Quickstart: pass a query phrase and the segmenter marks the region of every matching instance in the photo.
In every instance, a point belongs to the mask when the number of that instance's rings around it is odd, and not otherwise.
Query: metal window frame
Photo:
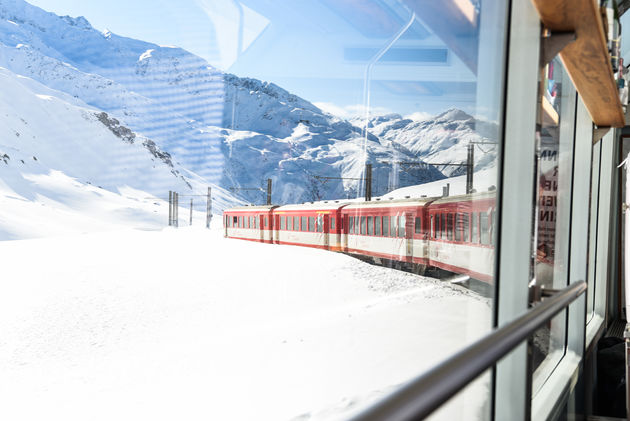
[[[528,307],[528,287],[531,267],[534,187],[536,114],[538,99],[538,71],[541,27],[539,17],[531,1],[527,0],[512,0],[510,9],[506,94],[504,113],[504,130],[499,191],[500,200],[496,263],[498,275],[495,310],[495,325],[501,327],[525,313]],[[516,414],[521,414],[523,420],[529,419],[531,388],[527,364],[527,345],[523,342],[497,364],[493,376],[493,420],[517,420]]]

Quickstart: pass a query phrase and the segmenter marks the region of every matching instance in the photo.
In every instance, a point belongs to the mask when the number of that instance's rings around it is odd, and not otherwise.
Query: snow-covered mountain
[[[379,139],[384,144],[388,142],[393,145],[399,145],[405,148],[414,156],[421,157],[424,162],[433,163],[455,164],[467,162],[467,146],[472,142],[476,144],[475,153],[475,171],[479,171],[489,169],[495,166],[497,148],[493,141],[498,138],[498,128],[496,124],[477,119],[460,110],[450,109],[430,119],[419,121],[408,119],[396,114],[391,114],[370,119],[368,126],[368,131]],[[449,166],[442,166],[438,165],[437,168],[449,177],[465,174],[465,167]],[[354,124],[363,124],[362,120],[354,119]]]
[[[0,68],[0,181],[0,239],[26,238],[52,234],[130,226],[150,228],[164,227],[166,221],[167,205],[162,199],[171,188],[185,194],[206,189],[208,185],[205,180],[175,162],[150,139],[134,132],[106,113],[89,106],[77,99],[46,87],[31,79],[17,75],[6,69]],[[235,203],[235,197],[214,185],[214,203],[218,211]]]
[[[60,17],[20,0],[0,0],[0,65],[17,74],[29,77],[54,90],[53,96],[99,110],[140,136],[144,136],[172,156],[172,161],[200,176],[204,182],[229,189],[250,202],[260,202],[264,196],[261,192],[239,189],[265,187],[267,177],[274,180],[273,202],[282,203],[357,196],[365,162],[373,163],[374,194],[379,195],[395,188],[437,180],[454,173],[450,167],[409,167],[402,170],[391,162],[436,159],[442,162],[460,162],[465,159],[465,144],[470,140],[483,138],[475,129],[476,120],[458,111],[447,112],[432,120],[417,122],[394,115],[370,119],[367,136],[363,132],[364,121],[346,121],[326,113],[311,103],[273,84],[221,72],[202,59],[180,48],[161,46],[95,30],[85,18]]]

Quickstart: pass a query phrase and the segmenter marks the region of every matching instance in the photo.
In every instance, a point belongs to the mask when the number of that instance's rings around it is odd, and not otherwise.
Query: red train
[[[378,200],[367,202],[332,201],[280,206],[245,206],[225,210],[223,219],[224,233],[226,237],[271,243],[314,247],[368,257],[378,263],[388,262],[405,267],[417,273],[423,273],[427,267],[435,267],[469,276],[482,281],[491,282],[494,269],[493,229],[496,219],[494,191],[448,197],[393,200]]]

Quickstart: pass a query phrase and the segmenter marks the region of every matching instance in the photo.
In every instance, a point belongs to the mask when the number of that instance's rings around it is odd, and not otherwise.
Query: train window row
[[[323,214],[317,217],[283,216],[279,216],[279,229],[282,230],[298,231],[315,232],[324,232],[324,221]],[[257,216],[228,216],[225,217],[225,223],[227,227],[256,229],[260,229]],[[330,217],[330,230],[335,230],[336,222],[334,217]],[[267,227],[267,218],[265,215],[264,222],[264,226]]]
[[[322,214],[317,217],[282,216],[279,217],[279,230],[316,232],[324,232],[324,218]],[[335,217],[330,217],[330,229],[335,230]]]
[[[358,235],[380,236],[387,237],[405,237],[405,232],[406,218],[404,214],[397,216],[350,216],[348,219],[348,233]],[[420,218],[416,218],[416,231],[421,225]]]
[[[224,222],[226,227],[258,229],[259,227],[259,220],[257,216],[233,216],[227,215]],[[265,228],[268,224],[268,220],[265,215],[263,223],[264,223]]]
[[[486,245],[492,244],[493,238],[491,230],[491,217],[493,221],[495,212],[493,209],[490,216],[487,212],[475,212],[465,213],[461,212],[453,213],[439,213],[430,216],[430,234],[431,238],[462,242],[467,242]]]

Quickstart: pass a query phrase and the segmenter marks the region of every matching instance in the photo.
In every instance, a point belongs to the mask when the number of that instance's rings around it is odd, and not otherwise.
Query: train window
[[[536,251],[534,262],[534,278],[530,284],[537,288],[560,289],[568,285],[568,278],[572,185],[573,179],[573,160],[576,95],[575,89],[559,58],[555,58],[546,66],[545,71],[541,73],[540,95],[541,102],[550,106],[550,111],[554,118],[542,118],[542,124],[537,126],[536,138],[539,143],[539,151],[536,155],[537,185],[537,211],[534,226],[536,230]],[[534,396],[563,357],[566,343],[566,312],[561,312],[548,323],[534,333],[532,392]],[[490,216],[490,242],[494,242],[493,230],[496,220],[494,206],[487,211]]]
[[[438,280],[454,273],[480,273],[493,292],[494,250],[457,251],[446,240],[410,241],[428,237],[425,216],[434,213],[434,237],[447,238],[446,214],[470,199],[477,206],[494,207],[489,185],[503,186],[501,175],[522,170],[501,163],[505,132],[513,136],[512,126],[502,127],[513,109],[507,81],[508,18],[513,0],[324,0],[306,1],[234,0],[189,0],[149,2],[152,7],[117,7],[125,1],[110,2],[30,0],[0,1],[0,73],[4,92],[21,92],[9,115],[0,114],[0,155],[11,154],[7,168],[28,178],[34,163],[18,164],[28,148],[18,144],[33,138],[38,182],[20,183],[19,195],[34,203],[13,202],[37,213],[31,218],[5,218],[8,188],[0,187],[0,240],[49,232],[84,230],[85,215],[67,219],[64,212],[87,213],[86,207],[72,206],[54,172],[68,169],[67,176],[112,190],[101,198],[102,208],[135,205],[119,222],[115,212],[101,212],[102,224],[121,223],[150,228],[167,222],[164,214],[154,221],[151,201],[129,199],[115,187],[127,185],[141,197],[163,197],[173,188],[201,211],[210,185],[215,213],[227,209],[228,236],[256,240],[260,245],[209,235],[202,251],[212,263],[212,310],[220,320],[196,309],[201,283],[188,283],[192,293],[169,298],[193,299],[177,313],[204,332],[201,344],[226,360],[212,376],[198,376],[212,389],[226,390],[225,398],[210,408],[194,398],[186,418],[253,419],[341,418],[398,386],[483,334],[493,321],[492,298]],[[461,418],[482,418],[481,412],[495,405],[482,400],[493,384],[483,384],[461,410]],[[247,368],[247,391],[256,391],[249,405],[235,405],[245,394],[224,381],[234,365]],[[134,234],[162,241],[159,250],[181,249],[188,240],[185,230]],[[213,361],[193,335],[180,335],[185,341],[177,348],[199,359],[190,365],[208,367]],[[427,260],[429,250],[438,270],[428,270],[426,280],[395,269]],[[179,409],[199,382],[187,382],[167,405]],[[26,3],[53,4],[57,11],[88,18],[56,18]],[[359,259],[297,245],[350,251],[383,267],[371,267]],[[238,352],[224,353],[212,345],[228,342],[239,328]],[[203,269],[204,259],[182,259],[171,266]],[[156,343],[157,358],[178,356]],[[55,114],[53,130],[35,118]],[[235,287],[250,294],[233,306]],[[137,136],[135,145],[120,142],[119,134]],[[323,235],[328,229],[338,234],[343,213],[343,235]],[[278,356],[256,365],[257,355]],[[313,323],[311,315],[326,315],[322,323]],[[337,403],[352,400],[353,408],[340,408]],[[159,318],[147,328],[162,331]],[[117,13],[98,14],[97,9],[107,7]],[[81,147],[64,154],[81,137]],[[151,279],[169,285],[168,277]],[[150,138],[151,152],[141,145]],[[36,104],[31,114],[22,106]],[[269,372],[282,380],[269,382]],[[147,372],[144,365],[130,375]],[[2,274],[7,261],[2,249]],[[203,225],[200,211],[194,224]],[[373,195],[372,203],[358,198]],[[74,124],[76,134],[64,129]],[[469,184],[462,182],[467,168]]]
[[[397,229],[398,217],[396,216],[391,216],[390,219],[390,236],[392,237],[396,237],[397,235]]]
[[[455,213],[454,215],[453,213],[454,225],[454,240],[456,241],[460,241],[462,240],[461,231],[461,217],[459,213]]]
[[[472,212],[471,215],[471,229],[472,227],[471,242],[474,243],[478,243],[479,239],[478,232],[478,215],[476,212]]]
[[[461,216],[461,221],[463,233],[463,238],[461,239],[465,242],[469,242],[470,231],[469,222],[469,214],[467,213],[462,213]]]
[[[449,213],[446,215],[447,219],[447,239],[449,240],[453,240],[453,214],[451,213]]]
[[[489,218],[487,213],[485,212],[480,212],[479,217],[480,215],[480,236],[481,244],[487,245],[490,243],[489,236]]]

